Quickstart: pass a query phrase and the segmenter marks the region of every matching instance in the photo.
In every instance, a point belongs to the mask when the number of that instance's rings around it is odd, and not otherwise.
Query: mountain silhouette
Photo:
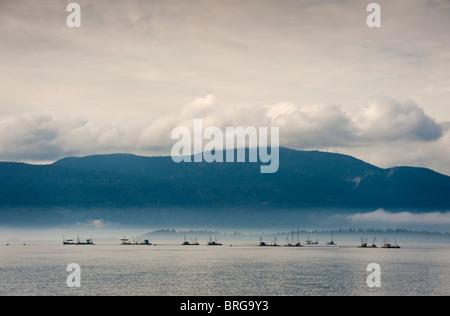
[[[170,157],[145,157],[128,154],[115,154],[65,158],[48,165],[35,165],[7,162],[0,162],[0,208],[34,207],[45,208],[57,207],[72,208],[108,208],[153,207],[234,208],[238,207],[255,208],[297,208],[320,207],[349,208],[386,208],[391,207],[415,210],[428,210],[448,209],[450,205],[450,177],[425,168],[406,167],[380,168],[350,156],[316,151],[303,151],[280,148],[279,172],[271,174],[260,174],[260,163],[174,163]]]

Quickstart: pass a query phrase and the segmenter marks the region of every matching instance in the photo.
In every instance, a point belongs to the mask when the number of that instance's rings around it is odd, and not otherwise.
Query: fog
[[[93,238],[95,242],[118,242],[124,237],[140,236],[157,242],[182,242],[184,237],[190,239],[201,238],[204,243],[211,238],[217,237],[224,241],[258,243],[260,237],[266,236],[268,243],[277,237],[279,243],[284,244],[287,238],[297,238],[297,230],[304,242],[308,236],[313,240],[318,239],[322,242],[329,241],[332,232],[334,238],[353,243],[359,243],[361,237],[371,241],[374,237],[381,242],[385,237],[398,238],[404,242],[450,242],[450,212],[427,212],[423,213],[402,211],[395,212],[381,209],[375,210],[329,210],[325,209],[305,210],[293,209],[275,210],[204,210],[172,209],[132,210],[100,210],[96,209],[67,213],[60,210],[58,216],[49,211],[45,214],[35,211],[33,216],[10,217],[5,215],[13,212],[1,212],[0,242],[62,242],[63,238],[80,239]]]

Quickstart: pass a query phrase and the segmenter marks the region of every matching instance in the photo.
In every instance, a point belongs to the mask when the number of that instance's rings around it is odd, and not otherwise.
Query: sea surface
[[[7,246],[4,242],[0,247],[0,296],[76,296],[80,295],[97,296],[138,296],[142,295],[185,296],[324,296],[332,295],[347,296],[379,296],[404,295],[425,296],[450,295],[450,244],[408,244],[399,249],[364,249],[351,245],[338,247],[257,247],[253,245],[239,244],[216,246],[182,246],[178,244],[161,244],[149,246],[127,246],[111,243],[88,245],[63,245],[59,243],[12,243]],[[380,287],[370,288],[366,281],[369,274],[367,267],[371,262],[380,265]],[[68,287],[67,279],[71,273],[66,267],[73,262],[80,266],[80,287]]]

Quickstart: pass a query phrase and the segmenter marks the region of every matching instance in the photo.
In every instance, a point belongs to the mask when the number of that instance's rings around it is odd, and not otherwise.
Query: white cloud
[[[369,105],[361,109],[357,115],[354,121],[359,130],[358,136],[363,139],[369,139],[383,141],[411,140],[428,141],[439,139],[442,135],[442,128],[437,122],[425,114],[423,109],[413,102],[409,101],[401,103],[389,97],[383,96],[375,96],[370,100]]]
[[[187,105],[182,108],[179,115],[184,118],[188,118],[193,119],[204,116],[208,113],[214,110],[214,106],[216,101],[216,97],[211,94],[204,97],[197,98],[191,102]]]
[[[98,229],[103,228],[109,224],[103,219],[91,219],[93,220],[89,220],[86,222],[86,226]]]
[[[450,212],[444,212],[418,213],[402,212],[394,213],[388,212],[383,209],[379,209],[372,212],[364,213],[358,213],[353,215],[347,216],[349,220],[355,223],[385,224],[413,224],[436,225],[450,225]]]

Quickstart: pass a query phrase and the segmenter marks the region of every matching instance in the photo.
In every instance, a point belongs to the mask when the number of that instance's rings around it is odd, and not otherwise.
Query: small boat
[[[387,244],[383,244],[382,248],[400,248],[400,246],[396,245],[392,245],[388,243]]]
[[[374,236],[373,242],[371,248],[377,248],[376,243],[376,239]]]
[[[262,237],[260,237],[260,243],[256,246],[259,247],[263,247],[268,245],[263,241],[262,242]]]
[[[395,245],[391,245],[388,241],[387,238],[386,241],[385,239],[381,248],[383,248],[394,249],[392,248],[398,249],[401,247],[397,245],[396,241],[395,240]]]
[[[325,244],[331,246],[332,245],[333,246],[337,244],[333,241],[333,233],[331,233],[331,240]]]
[[[275,237],[273,242],[270,244],[268,244],[263,241],[262,242],[262,237],[260,237],[260,243],[256,246],[259,247],[278,247],[279,245],[277,243],[277,238]]]
[[[67,239],[67,241],[63,235],[63,245],[74,245],[77,243],[72,239]]]
[[[277,244],[277,238],[275,235],[274,242],[273,240],[272,244],[269,245],[275,247],[276,247],[280,246]]]
[[[289,244],[288,237],[286,237],[286,245],[284,246],[289,247],[303,247],[303,245],[299,242],[298,233],[298,229],[297,232],[297,241],[294,245],[293,236],[293,230],[291,233],[291,241]]]
[[[182,245],[198,245],[200,244],[196,241],[198,240],[196,240],[192,242],[187,241],[185,236],[184,239],[184,243],[183,241]]]
[[[132,241],[130,241],[127,237],[126,239],[125,237],[121,239],[121,245],[152,245],[152,243],[147,239],[141,241],[140,237],[132,237]]]
[[[82,240],[81,242],[79,238],[77,238],[77,242],[76,245],[94,245],[94,243],[92,239],[91,237],[91,239],[87,239],[83,242]]]
[[[210,239],[208,243],[207,244],[207,245],[212,246],[221,246],[222,244],[217,242],[217,240],[215,237],[215,241],[212,241],[211,236]]]
[[[319,243],[319,239],[318,239],[314,242],[308,237],[310,236],[308,236],[305,244],[308,245],[318,245]]]
[[[374,237],[374,240],[371,246],[368,246],[367,239],[365,240],[364,241],[362,237],[361,238],[361,245],[357,247],[360,248],[377,248],[376,244],[375,243],[376,239]]]
[[[367,248],[367,240],[366,238],[365,242],[361,236],[361,242],[360,246],[357,247],[359,248]]]
[[[80,239],[77,235],[77,239],[76,243],[73,239],[65,239],[64,235],[63,237],[63,245],[94,245],[94,243],[92,237],[89,239],[84,240],[86,241],[80,241]]]
[[[131,245],[131,244],[130,240],[124,237],[124,238],[121,239],[121,245]]]

